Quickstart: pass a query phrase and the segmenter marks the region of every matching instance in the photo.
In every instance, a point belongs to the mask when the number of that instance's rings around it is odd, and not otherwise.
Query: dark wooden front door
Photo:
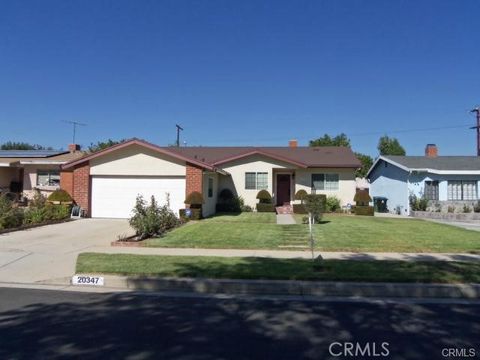
[[[276,201],[276,205],[281,206],[282,206],[287,203],[289,204],[290,202],[290,198],[291,194],[290,193],[291,189],[290,180],[291,176],[288,174],[278,174],[277,177],[277,186]]]

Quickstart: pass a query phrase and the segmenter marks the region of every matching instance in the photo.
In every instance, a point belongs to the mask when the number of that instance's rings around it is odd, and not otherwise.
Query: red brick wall
[[[89,163],[87,162],[76,167],[73,172],[73,197],[76,203],[81,207],[87,212],[87,216],[90,216],[90,170]]]
[[[187,162],[186,171],[186,196],[195,191],[196,191],[202,194],[203,192],[203,169]]]
[[[60,187],[67,192],[73,197],[73,172],[71,171],[62,171],[60,174]]]

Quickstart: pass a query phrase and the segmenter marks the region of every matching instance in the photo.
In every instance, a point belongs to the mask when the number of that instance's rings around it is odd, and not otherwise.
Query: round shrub
[[[193,208],[197,207],[201,207],[202,204],[204,204],[204,200],[202,194],[198,192],[194,191],[188,195],[184,203],[189,205]]]
[[[357,206],[368,206],[372,199],[369,194],[369,191],[367,190],[357,190],[357,191],[354,197],[354,201],[355,201]]]
[[[336,196],[328,196],[326,199],[326,211],[329,212],[335,212],[341,208],[340,201]]]
[[[267,190],[260,190],[257,195],[256,197],[259,201],[260,203],[265,204],[269,204],[272,202],[272,198],[270,194]]]
[[[218,196],[218,198],[224,202],[226,202],[234,199],[234,195],[232,191],[230,189],[224,188],[226,189],[221,190]]]
[[[51,202],[60,202],[62,203],[73,202],[73,200],[69,193],[66,191],[62,189],[57,189],[59,190],[56,190],[48,196],[47,200]]]
[[[298,190],[295,194],[295,200],[299,200],[303,202],[308,194],[305,190],[301,189],[302,190]]]

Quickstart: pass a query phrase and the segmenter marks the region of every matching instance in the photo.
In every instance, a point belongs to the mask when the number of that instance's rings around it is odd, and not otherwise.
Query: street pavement
[[[115,293],[107,294],[0,288],[0,359],[7,359],[203,359],[430,359],[463,358],[478,359],[480,354],[480,302],[401,302],[377,300],[373,301],[311,301],[301,299],[225,298],[129,293]],[[345,351],[351,344],[364,350],[369,348],[370,356],[350,356]],[[450,349],[474,356],[462,357],[443,357]]]

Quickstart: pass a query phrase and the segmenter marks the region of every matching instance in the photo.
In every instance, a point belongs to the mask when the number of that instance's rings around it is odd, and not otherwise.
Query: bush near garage
[[[335,196],[330,196],[326,197],[326,212],[331,212],[329,213],[337,212],[341,207],[340,203],[340,199]]]
[[[142,240],[149,237],[162,235],[166,232],[180,225],[180,221],[170,209],[167,205],[159,206],[154,196],[151,197],[149,204],[148,205],[141,195],[137,196],[135,205],[133,209],[133,216],[129,219],[129,223],[135,231],[137,236],[137,240]]]
[[[49,202],[56,203],[66,203],[71,204],[73,203],[73,199],[68,192],[62,189],[58,189],[53,192],[49,195],[47,199]]]
[[[256,204],[256,208],[258,212],[274,212],[275,210],[274,206],[272,203],[272,198],[270,194],[267,190],[260,190],[257,195],[256,197],[259,201],[260,202]]]
[[[65,219],[70,216],[71,208],[71,204],[65,204],[55,205],[46,201],[48,200],[37,190],[33,198],[30,202],[28,207],[24,213],[24,219],[23,223],[26,225],[29,225],[45,223],[52,221],[56,221]]]
[[[184,203],[188,205],[191,211],[191,215],[190,219],[195,220],[200,220],[202,217],[202,206],[205,202],[202,194],[198,192],[194,191],[189,194],[185,200]],[[182,213],[185,214],[185,212]]]
[[[224,189],[220,191],[218,198],[219,200],[216,206],[216,212],[219,213],[225,212],[230,213],[251,212],[252,210],[250,206],[244,204],[244,199],[240,196],[235,196],[230,189]]]

